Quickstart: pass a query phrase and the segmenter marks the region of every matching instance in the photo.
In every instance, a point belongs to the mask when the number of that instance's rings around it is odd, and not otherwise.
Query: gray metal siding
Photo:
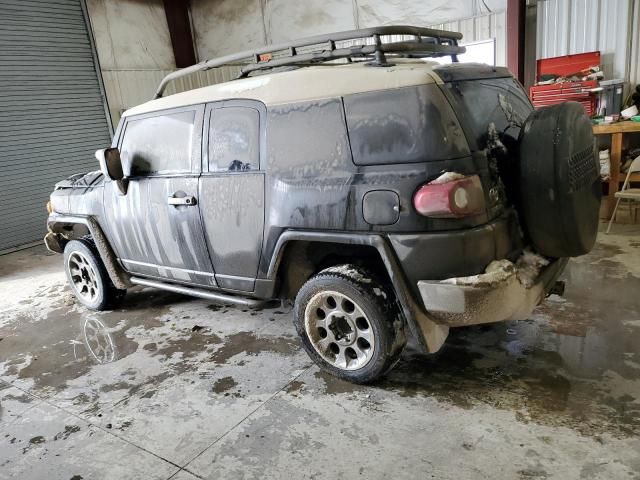
[[[90,171],[99,168],[94,156],[94,150],[110,145],[110,134],[87,25],[80,0],[0,0],[0,251],[37,241],[46,233],[46,203],[55,183],[75,173]]]
[[[599,50],[606,79],[622,78],[629,79],[630,40],[632,33],[632,7],[638,8],[639,0],[539,0],[537,4],[537,58],[546,58]]]

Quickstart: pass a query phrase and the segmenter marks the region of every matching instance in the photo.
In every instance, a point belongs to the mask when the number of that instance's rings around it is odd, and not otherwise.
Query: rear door
[[[206,109],[203,148],[203,169],[199,187],[200,205],[205,234],[218,285],[223,288],[246,292],[253,292],[262,248],[264,220],[264,175],[261,158],[263,152],[265,107],[261,102],[236,100],[207,105]]]
[[[184,283],[208,286],[216,286],[215,279],[203,232],[198,201],[198,177],[200,173],[202,125],[204,106],[193,106],[153,113],[126,119],[119,146],[125,174],[130,179],[126,194],[120,193],[114,182],[109,182],[105,189],[105,215],[114,247],[126,269],[136,274]]]

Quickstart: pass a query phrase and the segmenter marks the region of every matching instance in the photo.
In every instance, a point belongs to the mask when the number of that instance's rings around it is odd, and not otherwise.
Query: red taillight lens
[[[450,175],[457,178],[447,181],[442,181],[438,179],[421,187],[414,195],[413,202],[416,211],[424,216],[444,218],[456,218],[475,215],[483,212],[485,208],[485,201],[481,181],[477,175],[465,177]]]

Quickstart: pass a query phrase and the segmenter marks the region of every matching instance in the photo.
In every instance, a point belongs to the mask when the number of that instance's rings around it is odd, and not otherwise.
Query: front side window
[[[212,110],[210,123],[209,146],[209,170],[213,172],[218,171],[240,171],[255,170],[259,168],[259,112],[255,109],[248,107],[225,107]]]
[[[191,171],[191,161],[195,115],[195,110],[176,113],[164,114],[146,118],[128,121],[126,127],[120,151],[125,173],[131,176],[166,173],[185,173]]]

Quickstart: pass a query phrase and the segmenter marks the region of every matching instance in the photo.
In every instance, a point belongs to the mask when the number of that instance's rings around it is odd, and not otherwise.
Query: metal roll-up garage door
[[[0,0],[0,252],[42,239],[46,231],[46,203],[55,183],[71,174],[96,170],[98,165],[94,157],[95,150],[110,145],[110,130],[105,111],[105,105],[83,7],[79,0]]]

